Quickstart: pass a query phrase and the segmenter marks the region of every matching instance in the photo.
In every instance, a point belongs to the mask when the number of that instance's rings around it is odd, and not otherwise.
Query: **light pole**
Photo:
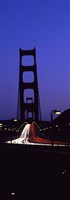
[[[62,113],[61,112],[57,110],[51,110],[51,118],[52,130],[52,147],[53,145],[53,138],[54,140],[53,135],[54,134],[53,131],[54,131],[53,126],[53,116],[54,114],[58,115]]]

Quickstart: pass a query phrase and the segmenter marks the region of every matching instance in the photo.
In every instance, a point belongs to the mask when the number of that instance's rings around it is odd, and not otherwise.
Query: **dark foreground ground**
[[[2,200],[7,199],[20,199],[18,200],[27,199],[39,199],[65,199],[70,199],[70,149],[67,147],[51,147],[27,145],[23,145],[5,144],[0,144],[0,199]],[[16,193],[14,194],[11,193]]]

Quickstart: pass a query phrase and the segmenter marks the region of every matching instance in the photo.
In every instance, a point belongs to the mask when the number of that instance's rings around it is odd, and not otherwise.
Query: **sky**
[[[42,120],[50,120],[50,116],[51,110],[56,109],[62,112],[70,107],[70,0],[8,0],[0,0],[0,120],[16,118],[17,114],[17,106],[18,92],[19,70],[19,48],[26,50],[30,50],[36,47],[36,54],[37,72],[39,92]],[[31,60],[27,62],[32,62]],[[28,78],[29,80],[29,75]]]

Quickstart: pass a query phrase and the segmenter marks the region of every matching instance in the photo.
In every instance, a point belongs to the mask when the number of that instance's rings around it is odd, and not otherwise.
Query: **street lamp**
[[[53,120],[53,116],[54,114],[58,115],[62,113],[61,112],[57,110],[52,110],[51,113],[51,123]]]
[[[58,115],[62,113],[58,110],[51,110],[51,121],[52,127],[53,129],[53,116],[54,114]],[[52,128],[52,145],[53,147],[53,131],[54,131]]]

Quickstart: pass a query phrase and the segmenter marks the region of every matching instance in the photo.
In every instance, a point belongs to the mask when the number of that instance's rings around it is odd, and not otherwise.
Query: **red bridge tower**
[[[19,70],[19,92],[18,90],[19,94],[19,98],[18,103],[19,101],[19,107],[18,105],[20,112],[19,111],[20,115],[20,119],[24,121],[30,121],[28,120],[34,121],[32,120],[36,121],[41,120],[41,111],[40,106],[39,93],[38,86],[37,73],[36,56],[36,50],[35,48],[31,50],[22,50],[20,47],[19,52],[20,59]],[[24,56],[33,56],[34,62],[34,63],[31,67],[30,65],[25,67],[23,63],[22,65],[22,56],[23,58],[23,62],[24,64]],[[24,76],[22,75],[26,72],[28,74],[27,72],[33,72],[34,78],[34,80],[32,82],[30,81],[25,82],[24,80]],[[33,95],[32,95],[28,92],[27,96],[25,96],[25,90],[29,90],[27,91],[33,90]],[[18,107],[17,109],[17,116],[18,114]]]

